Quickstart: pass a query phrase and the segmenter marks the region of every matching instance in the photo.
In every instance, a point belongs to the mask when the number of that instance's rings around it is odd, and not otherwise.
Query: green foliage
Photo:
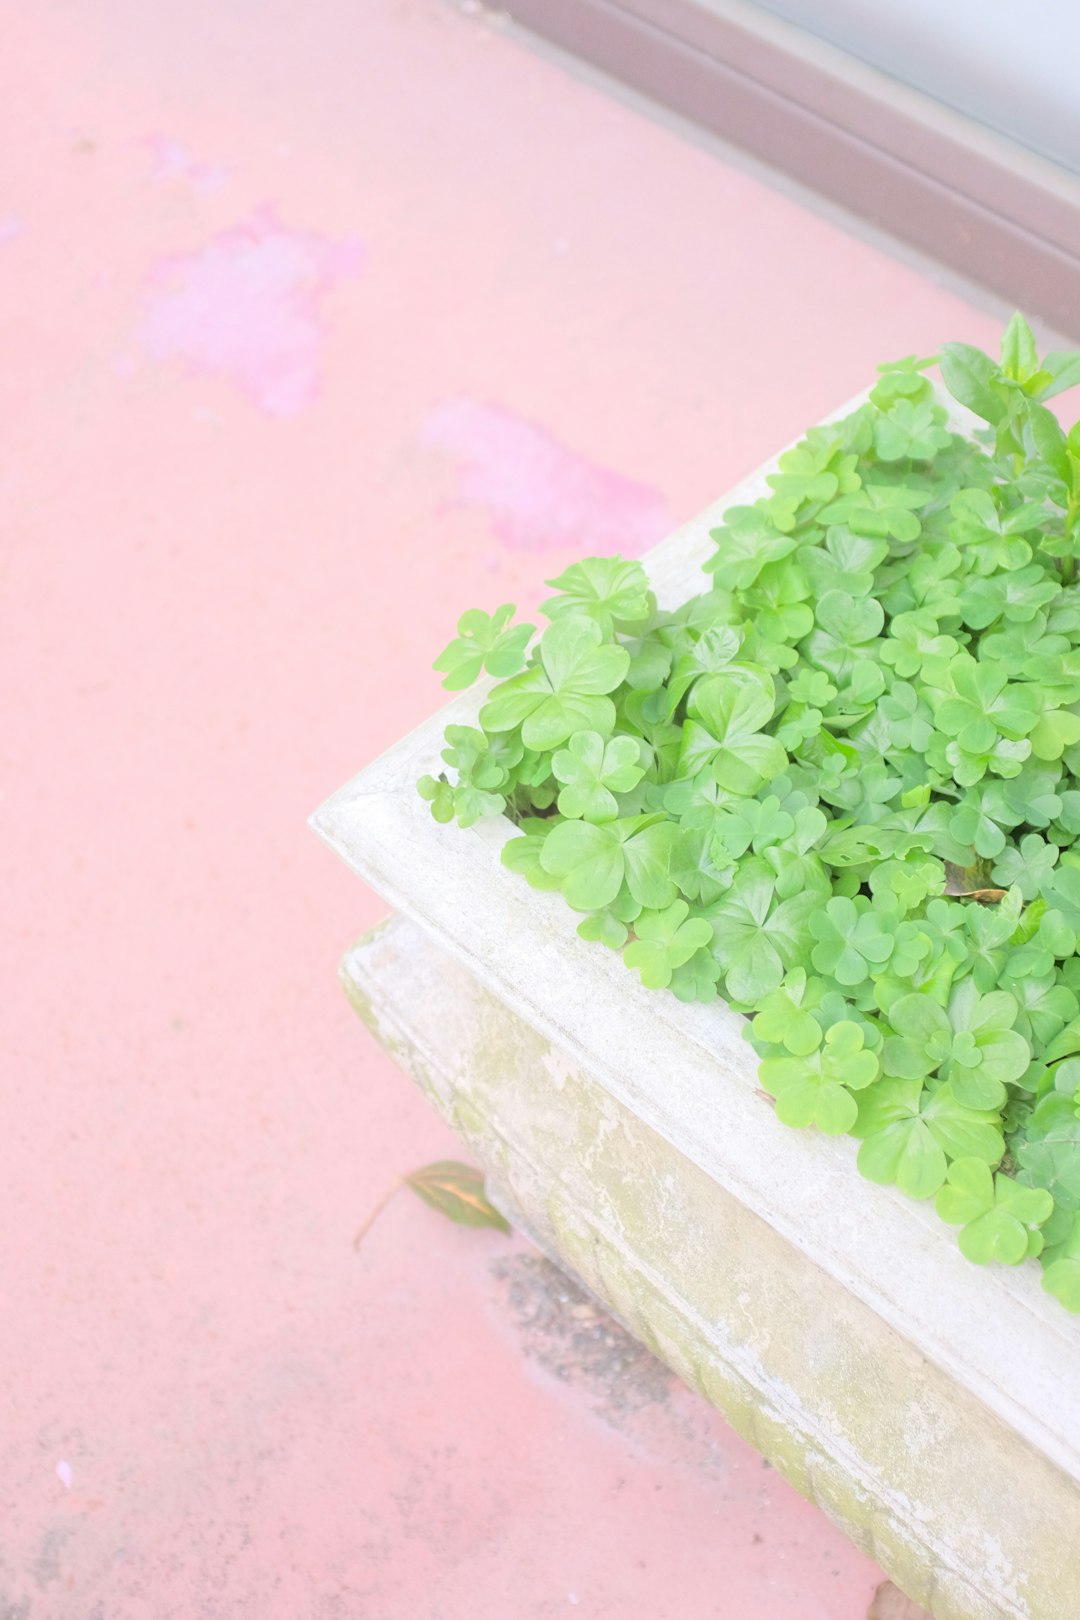
[[[569,818],[581,817],[593,823],[615,819],[619,808],[615,793],[626,793],[635,787],[644,773],[640,760],[639,743],[630,737],[616,737],[608,739],[593,731],[578,731],[571,735],[567,747],[556,752],[552,759],[552,771],[562,786],[557,799],[558,812]]]
[[[491,675],[501,678],[515,674],[524,664],[526,647],[534,631],[530,623],[507,628],[516,610],[512,604],[505,604],[491,616],[480,610],[468,610],[459,619],[457,627],[458,635],[436,659],[433,668],[445,673],[443,685],[452,690],[462,689],[472,684],[484,668]]]
[[[1049,1191],[1023,1185],[1003,1173],[995,1176],[981,1159],[970,1157],[955,1160],[949,1167],[946,1183],[937,1194],[935,1206],[939,1215],[948,1223],[960,1226],[959,1245],[966,1257],[977,1263],[996,1261],[1013,1266],[1029,1255],[1039,1254],[1044,1244],[1039,1228],[1054,1214],[1054,1201]]]
[[[708,945],[712,937],[712,925],[701,916],[689,920],[689,906],[684,900],[678,899],[662,911],[643,911],[635,922],[635,940],[625,949],[624,958],[628,966],[638,969],[643,984],[654,989],[664,988],[670,984],[675,970],[688,963],[698,950]]]
[[[1038,355],[1031,331],[1019,315],[1006,328],[998,361],[964,344],[945,344],[939,360],[946,387],[979,421],[973,437],[956,432],[925,372],[934,361],[911,357],[883,367],[867,403],[785,452],[756,504],[731,508],[714,532],[706,589],[674,611],[660,610],[640,562],[586,558],[552,580],[543,633],[511,624],[514,609],[465,613],[437,666],[453,690],[493,676],[468,725],[448,726],[441,770],[418,784],[436,820],[464,825],[502,813],[517,827],[502,861],[537,889],[556,889],[577,913],[580,936],[620,953],[645,987],[745,1011],[763,1085],[783,1123],[855,1136],[861,1173],[935,1205],[970,1260],[1014,1264],[1041,1252],[1045,1287],[1069,1309],[1080,1312],[1080,587],[1080,428],[1066,434],[1044,402],[1080,380],[1080,355]]]
[[[851,1094],[872,1084],[879,1074],[879,1060],[872,1051],[866,1051],[863,1029],[854,1022],[840,1021],[818,1036],[818,1047],[805,1055],[767,1058],[760,1065],[761,1085],[775,1097],[777,1115],[786,1125],[803,1126],[814,1124],[826,1134],[842,1134],[851,1130],[858,1116],[858,1106]]]

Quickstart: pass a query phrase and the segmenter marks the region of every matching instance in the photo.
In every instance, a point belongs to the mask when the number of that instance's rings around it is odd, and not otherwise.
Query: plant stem
[[[353,1242],[354,1252],[359,1250],[362,1241],[374,1224],[377,1219],[403,1184],[402,1178],[399,1176],[394,1178],[390,1186],[369,1213],[357,1232]]]

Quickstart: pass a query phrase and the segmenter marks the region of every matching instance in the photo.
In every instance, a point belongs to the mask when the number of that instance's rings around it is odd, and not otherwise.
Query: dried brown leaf
[[[963,867],[951,862],[945,862],[946,874],[945,895],[960,898],[972,898],[983,903],[996,904],[1005,897],[1006,891],[990,884],[990,862],[980,861],[970,867]]]

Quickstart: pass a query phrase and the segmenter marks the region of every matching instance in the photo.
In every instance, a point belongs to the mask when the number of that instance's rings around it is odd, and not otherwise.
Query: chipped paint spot
[[[664,497],[650,487],[599,466],[559,442],[539,426],[501,407],[454,397],[437,407],[427,419],[421,440],[427,447],[449,453],[458,463],[459,502],[484,507],[490,513],[495,534],[509,548],[523,551],[566,550],[637,555],[661,539],[673,525]]]
[[[24,222],[20,217],[12,213],[0,214],[0,244],[15,240],[22,235],[24,228]]]
[[[71,1490],[73,1483],[73,1470],[71,1464],[66,1460],[59,1460],[56,1465],[56,1473],[61,1482],[67,1490]]]
[[[145,138],[143,145],[149,153],[153,177],[162,181],[182,181],[201,189],[214,190],[225,184],[230,175],[225,166],[196,159],[183,143],[163,133],[157,132]]]
[[[359,273],[363,253],[356,239],[334,241],[316,233],[287,230],[265,211],[219,234],[195,252],[168,257],[154,268],[138,333],[145,350],[156,360],[180,360],[194,371],[224,376],[271,416],[291,416],[310,406],[317,393],[320,354],[324,336],[319,317],[321,297],[339,282]]]

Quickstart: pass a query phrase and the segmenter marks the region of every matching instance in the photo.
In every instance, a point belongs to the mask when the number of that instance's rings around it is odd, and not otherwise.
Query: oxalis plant
[[[1038,355],[1030,327],[1016,315],[1005,330],[999,362],[964,344],[882,366],[868,402],[840,421],[815,428],[781,458],[767,497],[724,513],[702,592],[673,611],[660,610],[638,561],[586,558],[552,580],[544,630],[513,622],[514,608],[466,612],[436,665],[449,689],[464,689],[484,671],[494,678],[476,725],[447,727],[444,772],[418,784],[439,822],[506,815],[519,829],[501,858],[535,888],[561,891],[584,938],[619,953],[646,986],[690,1002],[723,999],[749,1016],[745,1032],[760,1058],[760,1081],[783,1123],[856,1136],[861,1174],[935,1203],[969,1260],[1013,1265],[1039,1255],[1046,1290],[1080,1313],[1080,956],[1080,429],[1065,433],[1044,401],[1080,380],[1080,354]],[[925,372],[935,362],[950,393],[982,421],[973,438],[956,433]]]

